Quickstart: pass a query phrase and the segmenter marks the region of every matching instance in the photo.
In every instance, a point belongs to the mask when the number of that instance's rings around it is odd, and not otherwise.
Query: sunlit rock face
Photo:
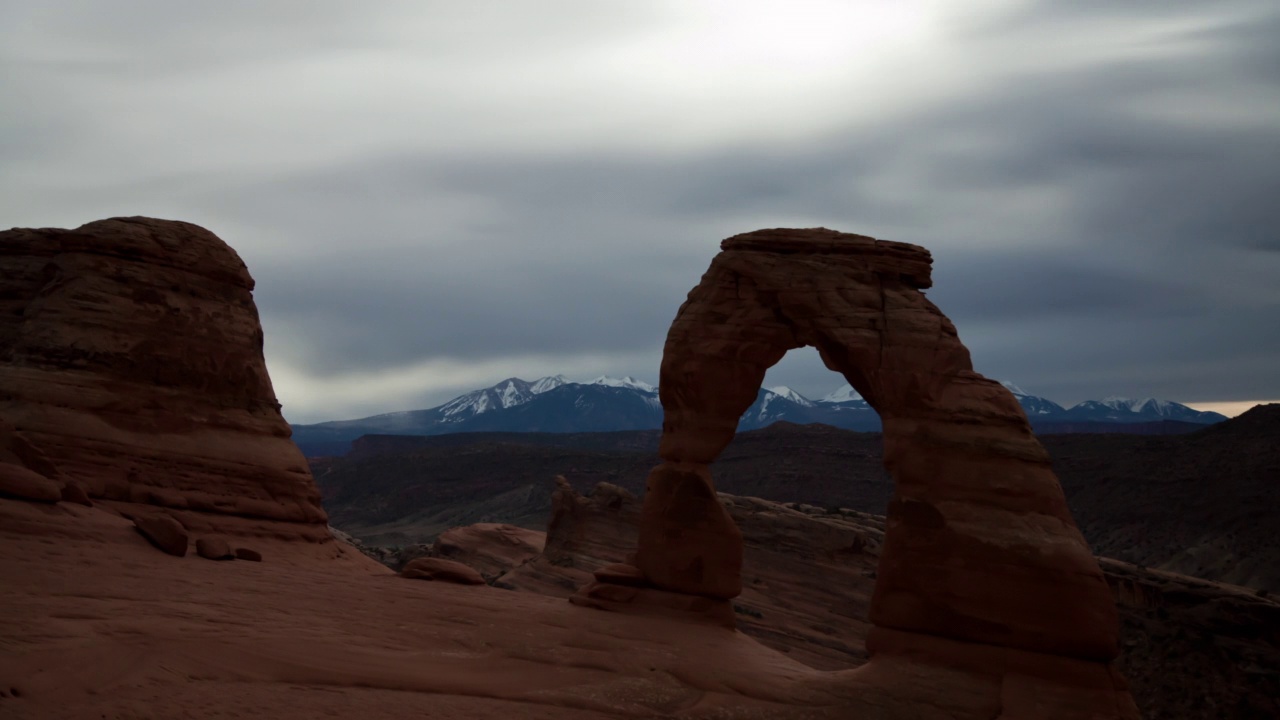
[[[1070,515],[1059,483],[1018,402],[1007,389],[975,372],[953,324],[922,292],[931,285],[931,256],[925,248],[818,228],[762,230],[729,238],[678,312],[666,340],[659,384],[665,415],[660,453],[663,462],[650,476],[642,513],[636,564],[651,584],[665,590],[727,600],[741,591],[742,536],[716,498],[708,466],[732,439],[740,416],[753,402],[767,370],[792,348],[815,346],[827,367],[840,374],[879,412],[884,424],[885,459],[895,485],[870,613],[872,654],[937,653],[955,659],[977,644],[1094,663],[1110,661],[1118,653],[1118,616],[1107,583]],[[1126,696],[1100,667],[1089,681],[1105,704]]]
[[[0,233],[0,416],[56,466],[56,474],[84,485],[92,499],[116,504],[122,509],[161,505],[193,530],[280,534],[322,541],[329,539],[317,490],[279,408],[262,356],[263,336],[252,294],[254,282],[237,253],[212,233],[188,223],[141,218],[119,218],[94,222],[75,229],[17,229]]]

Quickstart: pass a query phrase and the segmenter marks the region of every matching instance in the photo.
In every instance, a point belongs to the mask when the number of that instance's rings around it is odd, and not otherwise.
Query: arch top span
[[[755,400],[765,372],[792,348],[814,346],[828,368],[842,375],[884,418],[915,414],[938,400],[941,380],[972,369],[967,351],[959,341],[954,327],[920,291],[931,286],[931,254],[919,246],[819,228],[759,230],[725,239],[706,274],[676,314],[665,344],[659,382],[665,418],[661,457],[672,462],[711,462],[732,439],[740,416]]]
[[[932,256],[928,250],[920,246],[901,242],[881,240],[872,237],[822,228],[799,229],[777,228],[758,230],[733,236],[722,241],[720,246],[722,251],[753,251],[787,255],[806,255],[852,258],[872,271],[885,271],[900,274],[903,281],[918,289],[926,289],[932,286],[931,272]]]
[[[1016,399],[1002,385],[977,374],[953,324],[921,291],[931,285],[931,255],[922,247],[818,228],[762,230],[730,237],[677,313],[666,339],[660,375],[664,421],[660,452],[663,463],[649,476],[636,561],[649,583],[666,590],[725,599],[741,592],[741,535],[716,498],[708,466],[731,441],[742,413],[755,401],[766,371],[793,347],[815,346],[827,368],[841,374],[879,412],[884,426],[885,460],[895,484],[871,612],[872,623],[885,630],[905,631],[1091,659],[1108,659],[1117,653],[1117,616],[1108,586],[1068,511],[1062,490]]]

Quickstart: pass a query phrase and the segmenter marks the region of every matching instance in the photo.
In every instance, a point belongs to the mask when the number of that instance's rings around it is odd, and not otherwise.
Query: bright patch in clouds
[[[863,2],[829,1],[781,3],[777,2],[723,2],[678,4],[684,16],[661,58],[674,79],[693,77],[716,83],[729,83],[749,78],[754,83],[763,79],[786,83],[842,72],[844,64],[858,61],[869,68],[889,54],[922,45],[933,35],[935,28],[929,2]]]

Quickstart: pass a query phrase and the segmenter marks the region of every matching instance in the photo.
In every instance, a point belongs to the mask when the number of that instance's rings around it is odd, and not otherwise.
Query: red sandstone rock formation
[[[53,478],[57,477],[57,470],[44,454],[36,448],[9,423],[0,416],[0,495],[31,501],[52,503],[64,499],[64,491]],[[74,495],[75,490],[68,491]]]
[[[1063,630],[1038,636],[1045,616],[1077,622],[1096,613],[1084,571],[1076,583],[1059,581],[1076,541],[1032,450],[1019,440],[1026,420],[1002,414],[1004,397],[971,371],[933,377],[917,365],[929,357],[955,370],[953,340],[923,331],[950,327],[922,297],[895,285],[910,264],[887,249],[863,258],[870,269],[848,292],[860,298],[861,281],[878,283],[881,313],[884,367],[833,341],[818,346],[880,409],[897,444],[887,454],[900,483],[880,570],[893,594],[876,590],[868,666],[839,673],[816,672],[725,628],[742,552],[730,514],[715,498],[704,465],[719,449],[741,390],[764,369],[732,364],[780,354],[775,344],[752,342],[752,323],[799,341],[845,336],[812,317],[791,327],[796,302],[740,326],[703,325],[722,354],[669,350],[663,373],[668,437],[647,505],[641,516],[639,568],[647,579],[679,586],[636,587],[636,573],[616,567],[582,597],[585,604],[681,611],[608,615],[496,588],[401,582],[357,552],[296,541],[329,537],[313,485],[278,413],[262,363],[250,279],[233,253],[210,234],[191,225],[133,219],[97,222],[75,231],[12,231],[0,243],[0,277],[12,290],[0,295],[0,415],[55,467],[25,457],[0,457],[3,466],[85,483],[96,505],[0,499],[0,568],[1,586],[0,714],[29,718],[150,715],[311,717],[335,709],[377,719],[434,713],[532,718],[685,717],[915,717],[923,720],[1135,717],[1120,679],[1103,663],[1009,645],[1063,646]],[[274,562],[266,566],[176,560],[148,548],[121,514],[144,520],[157,514],[157,504],[195,535],[257,534]],[[787,244],[764,250],[745,241],[733,262],[812,260],[815,282],[826,283],[825,264]],[[1078,615],[999,596],[1004,589],[1040,591],[1057,583],[1067,601],[1083,601]],[[1108,635],[1086,624],[1073,625],[1089,653]],[[743,294],[765,292],[767,275],[736,278]],[[980,605],[982,599],[1010,613],[1007,627]],[[807,277],[790,277],[778,298],[803,287]],[[921,468],[911,449],[923,448],[937,465]],[[954,621],[959,638],[927,633]],[[1025,557],[1035,535],[1045,561]],[[262,559],[257,550],[235,549],[238,559]],[[689,622],[689,610],[716,622]],[[747,307],[771,307],[763,295]]]
[[[261,562],[263,558],[262,554],[256,550],[241,547],[234,550],[234,555],[235,559],[256,562]]]
[[[1116,662],[1133,685],[1137,703],[1150,717],[1273,717],[1278,709],[1280,680],[1263,669],[1280,666],[1280,606],[1246,589],[1160,571],[1144,570],[1124,562],[1098,558],[1122,614],[1125,651]],[[796,503],[784,504],[720,493],[719,497],[744,536],[744,592],[733,602],[740,630],[758,641],[814,668],[833,670],[856,667],[866,663],[865,645],[870,626],[865,622],[885,518],[847,510],[833,511]],[[635,546],[638,499],[625,497],[632,512],[622,513],[579,496],[575,503],[582,512],[557,514],[565,523],[578,523],[590,515],[592,527],[616,524],[614,530],[600,534],[612,548],[597,540],[591,546],[596,558],[576,555],[574,543],[565,543],[555,550],[562,564],[554,566],[536,561],[511,570],[502,580],[515,589],[563,597],[567,594],[555,583],[540,581],[547,572],[589,583],[586,567],[602,585],[632,585],[643,580],[634,566],[618,563],[597,567],[598,555],[625,557]],[[570,528],[556,527],[561,538],[579,535]]]
[[[119,218],[91,223],[74,230],[20,229],[0,233],[0,274],[5,290],[0,296],[0,418],[16,427],[24,441],[52,460],[58,474],[82,484],[91,497],[112,502],[124,510],[135,504],[161,505],[193,531],[272,534],[328,541],[324,513],[303,456],[289,440],[290,430],[280,413],[262,357],[263,336],[251,293],[254,283],[239,255],[214,235],[196,225],[143,218]]]
[[[75,482],[69,482],[61,488],[61,501],[79,504],[88,507],[92,507],[92,502],[83,486]]]
[[[890,655],[937,653],[941,661],[968,666],[967,648],[988,646],[989,659],[1007,663],[1012,648],[1031,675],[1005,686],[1018,688],[1007,716],[1027,716],[1048,676],[1069,672],[1073,661],[1107,662],[1117,655],[1118,616],[1107,584],[1069,512],[1059,484],[1016,399],[1000,385],[976,373],[952,323],[920,292],[931,285],[929,252],[920,247],[821,229],[759,231],[730,238],[677,314],[667,338],[660,376],[661,399],[665,410],[660,465],[649,477],[639,535],[637,566],[656,588],[720,599],[734,598],[741,590],[742,536],[716,497],[708,466],[732,439],[741,414],[753,403],[766,371],[789,350],[810,345],[878,411],[884,423],[885,459],[896,484],[869,618],[875,625],[868,649]],[[1116,690],[1105,667],[1079,681],[1088,687],[1089,707],[1111,707],[1121,717],[1128,693]]]
[[[592,572],[603,566],[627,560],[636,546],[636,533],[641,507],[638,499],[625,489],[609,483],[599,483],[588,497],[579,495],[563,477],[556,477],[557,488],[552,495],[551,515],[541,552],[529,560],[501,575],[495,584],[501,587],[567,598],[592,579]]]
[[[422,557],[409,562],[401,572],[401,576],[407,578],[446,582],[467,585],[485,585],[485,580],[476,570],[459,562],[433,557]]]
[[[492,523],[478,523],[473,525],[451,528],[440,535],[430,549],[430,556],[458,562],[475,569],[488,581],[494,580],[506,572],[537,556],[542,551],[546,534],[508,524]]]
[[[187,531],[182,524],[173,518],[162,514],[138,516],[134,519],[136,530],[157,548],[168,554],[183,558],[188,551],[189,537]]]
[[[870,626],[866,621],[873,575],[883,534],[882,518],[850,511],[834,515],[809,506],[786,507],[760,499],[719,494],[719,500],[744,536],[744,592],[732,604],[740,629],[757,640],[817,669],[838,669],[856,666],[866,660],[863,641]],[[649,586],[639,570],[625,561],[634,557],[640,519],[640,500],[624,489],[602,482],[587,496],[578,495],[565,481],[555,493],[544,553],[512,567],[493,584],[508,589],[567,598],[585,586],[614,598],[632,593],[607,586]],[[597,598],[593,605],[604,606],[608,600]]]
[[[0,464],[0,496],[6,496],[31,501],[53,503],[62,499],[62,492],[56,483],[24,467],[14,464]]]
[[[228,560],[235,559],[235,554],[229,543],[224,538],[210,537],[198,538],[196,545],[197,553],[200,557],[213,560]]]

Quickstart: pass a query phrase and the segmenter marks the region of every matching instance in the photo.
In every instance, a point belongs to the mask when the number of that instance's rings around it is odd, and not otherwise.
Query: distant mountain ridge
[[[588,382],[569,382],[562,374],[529,381],[512,377],[487,388],[472,391],[434,408],[382,414],[359,419],[293,426],[295,441],[308,456],[344,454],[356,438],[368,434],[433,435],[467,432],[585,432],[660,429],[663,412],[656,387],[634,378],[602,376]],[[1069,409],[1043,397],[1028,394],[1012,382],[1002,383],[1019,401],[1036,430],[1046,432],[1104,432],[1125,431],[1115,425],[1132,425],[1131,431],[1143,433],[1179,432],[1227,419],[1218,413],[1201,412],[1172,401],[1109,397],[1099,401],[1085,401]],[[799,424],[822,423],[849,430],[876,432],[882,428],[877,412],[847,383],[818,400],[812,400],[786,386],[760,389],[756,400],[741,417],[739,430],[759,429],[783,420]],[[1166,429],[1150,429],[1151,424],[1168,424]]]
[[[1280,518],[1280,484],[1275,482],[1280,464],[1280,404],[1261,405],[1233,419],[1174,436],[1119,434],[1040,434],[1079,527],[1096,552],[1141,565],[1280,592],[1280,545],[1273,530]],[[333,524],[371,542],[399,545],[416,542],[461,522],[510,522],[545,528],[553,475],[562,474],[582,492],[604,481],[640,494],[657,457],[661,431],[651,429],[638,431],[567,433],[469,433],[428,436],[365,436],[345,458],[314,458],[309,461]],[[883,463],[883,441],[878,434],[852,432],[822,424],[800,425],[784,422],[737,435],[711,468],[718,489],[731,494],[884,514],[894,487]]]

